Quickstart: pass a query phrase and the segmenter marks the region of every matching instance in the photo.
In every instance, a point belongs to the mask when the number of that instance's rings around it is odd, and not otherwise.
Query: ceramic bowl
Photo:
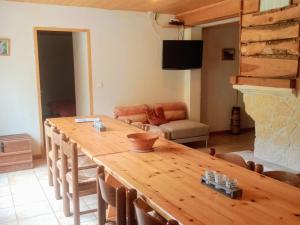
[[[159,134],[155,133],[150,133],[150,132],[148,133],[135,133],[127,135],[127,136],[131,143],[131,150],[137,152],[148,152],[153,151],[153,146],[155,142],[159,137]]]

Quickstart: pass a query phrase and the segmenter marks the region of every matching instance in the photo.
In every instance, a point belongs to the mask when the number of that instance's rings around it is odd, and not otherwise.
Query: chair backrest
[[[45,141],[45,145],[47,154],[47,156],[49,152],[52,148],[52,131],[51,124],[47,121],[45,121],[44,124]]]
[[[46,119],[44,123],[45,136],[47,137],[51,137],[52,135],[51,125]]]
[[[259,168],[261,167],[257,167],[253,161],[249,161],[247,162],[240,156],[236,154],[232,153],[216,153],[216,150],[213,148],[211,148],[210,151],[210,155],[214,156],[217,158],[219,158],[229,162],[237,165],[248,169],[252,171],[256,171],[256,168],[258,169],[257,172],[259,172]],[[258,165],[260,165],[259,163]]]
[[[254,171],[255,167],[255,166],[254,162],[250,161],[246,162],[242,157],[236,154],[230,153],[219,153],[221,154],[216,154],[215,157],[222,159],[229,162],[237,165],[248,169]]]
[[[269,172],[264,172],[263,174],[274,179],[287,183],[296,187],[300,188],[300,174],[295,174],[290,172],[282,171],[267,171]]]
[[[148,205],[142,200],[138,198],[139,199],[134,200],[133,202],[136,214],[137,224],[140,225],[164,225],[166,224],[162,221],[149,214],[150,211],[152,211],[152,209],[149,209]]]
[[[52,141],[51,146],[51,150],[52,150],[54,154],[53,155],[54,159],[53,157],[54,162],[56,162],[58,160],[60,152],[61,144],[61,136],[59,131],[56,127],[52,126],[51,129],[51,143]]]
[[[116,225],[126,225],[126,190],[123,186],[116,188],[105,182],[105,177],[104,168],[105,167],[101,166],[97,168],[97,181],[98,203],[98,207],[100,218],[99,217],[100,225],[104,225],[106,222],[106,205],[108,205],[112,206],[116,208]]]
[[[133,201],[134,207],[136,214],[137,221],[137,225],[178,225],[178,223],[176,221],[172,220],[167,221],[156,213],[146,202],[139,198]]]
[[[72,179],[74,183],[78,184],[78,153],[77,144],[69,140],[64,134],[60,134],[60,138],[61,148],[60,150],[62,163],[62,176],[61,176],[64,180],[66,177],[66,173],[71,170],[72,174]],[[69,165],[68,160],[69,158],[71,162]]]

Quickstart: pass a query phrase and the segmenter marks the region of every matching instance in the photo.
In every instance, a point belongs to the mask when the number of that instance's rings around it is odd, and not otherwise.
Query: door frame
[[[38,40],[38,31],[42,31],[71,32],[86,33],[87,37],[88,62],[88,71],[89,87],[90,109],[90,115],[94,115],[93,94],[93,90],[92,69],[92,65],[91,44],[91,39],[90,30],[88,29],[68,28],[46,27],[34,27],[33,29],[34,41],[34,50],[36,69],[36,88],[38,100],[38,112],[39,116],[40,138],[40,144],[41,156],[45,158],[44,139],[44,134],[43,130],[44,128],[42,114],[41,90],[40,81],[39,57]]]

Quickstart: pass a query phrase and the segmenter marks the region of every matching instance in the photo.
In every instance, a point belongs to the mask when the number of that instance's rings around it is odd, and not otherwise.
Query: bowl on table
[[[127,137],[131,143],[131,149],[129,150],[136,152],[149,152],[153,151],[153,146],[155,142],[159,137],[159,135],[160,134],[148,132],[150,133],[135,133],[127,135]]]

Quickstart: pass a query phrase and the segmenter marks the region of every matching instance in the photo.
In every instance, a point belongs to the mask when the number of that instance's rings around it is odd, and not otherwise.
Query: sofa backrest
[[[154,105],[154,108],[161,107],[163,108],[165,116],[168,121],[172,121],[181,120],[187,119],[187,109],[185,103],[181,102],[173,102],[169,103],[158,103]]]
[[[114,115],[116,119],[123,120],[131,120],[131,122],[138,122],[147,123],[147,111],[149,108],[149,106],[145,104],[141,105],[133,106],[119,106],[115,107],[114,111]]]
[[[147,111],[152,107],[145,104],[141,105],[133,106],[119,106],[115,107],[114,111],[114,115],[116,119],[122,120],[127,121],[125,120],[130,120],[131,122],[135,122],[148,123],[147,115]],[[170,121],[182,120],[187,119],[187,109],[185,103],[181,102],[172,102],[170,103],[157,103],[152,106],[155,109],[159,107],[162,107],[164,111],[164,114],[167,120]]]

